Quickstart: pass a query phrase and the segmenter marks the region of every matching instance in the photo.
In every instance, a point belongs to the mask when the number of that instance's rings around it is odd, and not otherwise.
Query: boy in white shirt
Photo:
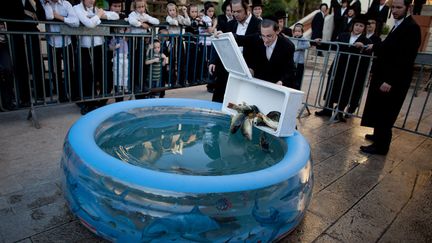
[[[134,2],[135,6],[135,10],[130,13],[128,17],[128,21],[131,26],[135,27],[131,29],[131,33],[148,33],[147,29],[150,27],[149,24],[153,25],[157,25],[161,22],[159,20],[153,17],[146,13],[147,5],[145,0],[137,0]]]
[[[73,51],[70,36],[51,35],[47,35],[47,41],[52,48],[48,48],[50,73],[54,74],[50,78],[50,85],[58,95],[58,101],[63,102],[71,101],[73,98],[77,98],[78,93],[77,92],[78,88],[75,77],[73,67]],[[79,21],[72,6],[68,1],[62,0],[48,0],[42,3],[45,13],[46,20],[56,20],[61,21],[71,27],[79,27]],[[60,32],[60,25],[50,24],[45,27],[47,32],[47,33]],[[64,75],[62,79],[62,59],[64,66]]]
[[[81,60],[81,67],[82,73],[80,81],[80,86],[82,90],[83,97],[80,99],[92,99],[99,95],[102,91],[106,97],[106,95],[103,84],[103,51],[104,37],[100,36],[80,36],[79,41]],[[82,0],[82,2],[73,7],[78,18],[83,25],[89,28],[94,28],[101,23],[101,19],[114,20],[118,20],[120,16],[116,13],[111,11],[105,11],[102,9],[95,7],[95,0]],[[91,101],[83,102],[79,105],[81,108],[81,113],[84,114],[106,104],[107,99],[103,99],[98,101]]]

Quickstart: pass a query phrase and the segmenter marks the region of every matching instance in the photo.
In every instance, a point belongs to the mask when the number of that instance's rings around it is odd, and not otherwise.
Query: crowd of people
[[[370,146],[360,148],[365,152],[383,154],[387,153],[391,138],[391,129],[404,100],[395,97],[405,97],[412,72],[413,63],[420,41],[419,27],[408,14],[412,3],[407,0],[393,0],[391,11],[396,21],[395,26],[383,42],[380,37],[389,14],[390,9],[385,0],[374,0],[366,14],[362,14],[359,0],[331,0],[330,10],[325,2],[319,6],[320,11],[314,17],[311,24],[312,32],[311,40],[303,38],[304,26],[297,22],[292,29],[286,27],[287,18],[283,10],[268,16],[261,1],[227,0],[221,5],[222,15],[216,16],[216,6],[210,2],[205,2],[202,10],[198,5],[177,6],[175,1],[167,1],[167,17],[162,22],[149,13],[146,0],[110,0],[108,10],[96,7],[95,0],[82,0],[73,5],[65,0],[22,0],[8,1],[0,13],[1,18],[15,20],[48,20],[62,22],[71,27],[83,26],[92,29],[100,25],[103,20],[125,20],[130,25],[112,27],[110,36],[86,35],[73,36],[57,35],[47,35],[50,78],[57,81],[46,83],[43,73],[39,35],[11,35],[9,40],[2,35],[1,44],[2,68],[0,77],[4,80],[14,76],[16,85],[2,81],[1,94],[3,109],[13,109],[17,105],[21,107],[29,105],[31,96],[34,100],[44,100],[47,95],[57,94],[59,102],[78,101],[82,115],[107,103],[107,94],[120,94],[116,101],[132,90],[137,98],[143,98],[150,94],[149,88],[170,86],[179,87],[205,82],[209,91],[213,93],[213,101],[222,103],[228,78],[228,74],[211,44],[211,38],[219,32],[232,32],[254,77],[300,90],[304,69],[305,52],[313,43],[321,54],[335,46],[322,43],[324,20],[327,14],[333,12],[334,29],[330,36],[333,42],[338,43],[340,54],[330,66],[325,94],[326,107],[314,114],[318,116],[332,116],[336,110],[336,120],[343,122],[349,117],[343,113],[353,113],[358,108],[364,85],[372,52],[378,57],[371,70],[372,78],[362,125],[375,127],[374,134],[365,137],[375,142]],[[0,28],[10,31],[39,32],[36,22],[11,21],[0,25]],[[384,100],[383,104],[397,102],[395,109],[370,103],[377,99]],[[59,24],[51,23],[45,25],[48,32],[60,32]],[[392,58],[391,52],[399,52],[406,58],[402,60]],[[384,119],[376,118],[388,109],[388,117]],[[11,49],[14,56],[10,55],[7,42],[14,42]],[[165,92],[160,88],[158,95],[163,98]],[[386,71],[395,74],[401,71],[400,75],[386,75]],[[144,34],[131,37],[127,33]],[[103,62],[105,54],[110,62]],[[110,51],[106,52],[106,45]]]

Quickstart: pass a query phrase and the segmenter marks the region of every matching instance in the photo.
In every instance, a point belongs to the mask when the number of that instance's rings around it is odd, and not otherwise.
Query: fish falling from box
[[[293,135],[296,127],[296,120],[298,112],[301,106],[304,94],[302,91],[297,90],[263,80],[257,79],[253,77],[232,34],[233,33],[224,33],[215,38],[211,41],[225,68],[229,73],[227,85],[222,106],[222,111],[230,115],[235,116],[239,113],[236,110],[229,107],[229,103],[240,105],[244,103],[258,107],[260,112],[266,115],[254,115],[259,119],[266,120],[268,124],[265,126],[259,126],[247,119],[243,120],[241,116],[235,118],[242,120],[241,125],[246,124],[246,128],[250,130],[249,125],[254,125],[259,129],[277,137],[287,137]],[[276,113],[279,118],[277,122],[272,118]]]

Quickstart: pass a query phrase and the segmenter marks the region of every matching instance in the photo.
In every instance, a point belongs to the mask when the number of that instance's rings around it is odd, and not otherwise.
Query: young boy
[[[151,86],[152,88],[161,87],[161,80],[162,68],[168,64],[168,58],[162,53],[161,52],[161,44],[159,40],[155,39],[152,46],[149,47],[146,57],[145,65],[149,65],[149,81],[151,82]]]
[[[120,36],[126,32],[128,32],[128,28],[122,28],[116,27],[111,29],[115,34],[119,34],[119,36],[112,37],[109,43],[109,47],[112,52],[108,52],[108,70],[112,70],[112,72],[108,72],[108,81],[107,86],[108,94],[112,90],[114,84],[114,95],[124,95],[125,92],[128,92],[128,80],[129,60],[128,56],[129,52],[128,47],[128,41],[126,37]],[[121,20],[125,20],[126,16],[123,12],[123,4],[124,0],[109,0],[109,10],[118,14]],[[121,97],[114,99],[118,102],[124,99]]]
[[[64,102],[71,101],[71,98],[77,98],[77,91],[78,87],[75,83],[75,79],[73,67],[73,53],[71,42],[71,38],[68,36],[60,36],[48,35],[47,40],[51,48],[48,49],[48,53],[52,57],[49,59],[50,69],[53,74],[51,83],[53,89],[58,88],[58,98],[60,102]],[[74,27],[79,27],[79,20],[74,11],[72,6],[68,1],[52,0],[48,0],[43,3],[43,7],[45,11],[46,20],[57,20],[63,22],[69,26]],[[47,32],[60,32],[60,25],[47,25]],[[62,78],[62,59],[64,62],[64,78]]]
[[[304,62],[305,52],[310,46],[310,45],[309,41],[304,38],[303,35],[303,30],[304,32],[303,26],[301,23],[297,23],[294,27],[293,33],[294,39],[292,39],[292,41],[295,46],[295,50],[293,59],[294,59],[295,68],[294,79],[294,83],[289,87],[299,90],[301,89],[301,84],[303,76],[304,70]]]

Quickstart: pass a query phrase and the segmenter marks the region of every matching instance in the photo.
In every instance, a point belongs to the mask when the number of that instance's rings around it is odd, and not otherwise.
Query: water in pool
[[[239,130],[236,134],[230,134],[229,128],[230,124],[230,116],[220,112],[193,108],[163,107],[149,107],[130,110],[116,114],[102,123],[95,134],[97,144],[107,153],[127,163],[153,170],[180,174],[197,175],[223,175],[243,173],[260,170],[278,163],[283,157],[287,149],[287,145],[283,140],[254,128],[252,142],[245,139]]]

